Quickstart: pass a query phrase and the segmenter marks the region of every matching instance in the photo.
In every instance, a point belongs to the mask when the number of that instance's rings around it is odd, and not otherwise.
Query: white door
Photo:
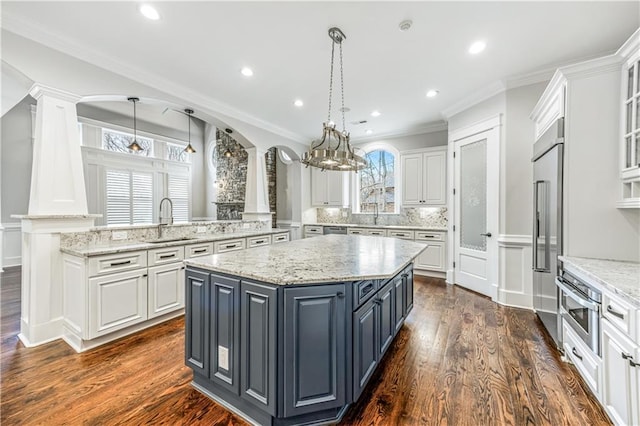
[[[497,243],[499,205],[498,201],[499,185],[498,177],[499,163],[499,126],[487,130],[454,140],[454,222],[455,226],[454,235],[454,275],[455,283],[476,292],[495,298],[497,291]]]

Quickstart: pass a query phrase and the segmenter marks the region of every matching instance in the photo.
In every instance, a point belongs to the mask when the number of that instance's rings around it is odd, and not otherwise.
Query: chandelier
[[[312,142],[308,151],[304,153],[301,162],[307,166],[311,166],[327,170],[352,171],[356,172],[367,167],[367,163],[363,156],[358,154],[350,144],[350,134],[346,131],[345,120],[343,68],[342,42],[347,38],[338,27],[333,27],[328,30],[328,35],[332,40],[328,115],[327,122],[323,123],[323,133],[320,139]],[[331,114],[333,87],[333,78],[335,49],[336,43],[339,47],[341,104],[342,122],[342,131],[336,130],[336,125],[331,119]]]

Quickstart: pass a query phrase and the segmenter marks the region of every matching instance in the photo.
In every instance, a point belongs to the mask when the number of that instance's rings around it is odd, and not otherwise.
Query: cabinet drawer
[[[638,339],[635,321],[636,309],[631,305],[625,301],[605,291],[602,296],[602,308],[603,316],[609,320],[611,324],[615,326],[628,337],[637,342]]]
[[[357,309],[361,305],[367,301],[373,294],[375,294],[379,284],[379,280],[365,280],[354,283],[353,310]]]
[[[264,235],[262,236],[247,238],[247,244],[249,248],[262,246],[271,244],[271,236],[269,235]]]
[[[222,253],[231,251],[240,250],[245,248],[245,239],[234,239],[232,240],[228,240],[216,242],[214,245],[214,253]]]
[[[191,258],[209,255],[213,254],[213,243],[201,243],[199,244],[194,244],[185,246],[185,258],[189,259]]]
[[[160,265],[180,261],[184,259],[184,246],[176,246],[174,247],[168,247],[148,250],[148,266]]]
[[[383,229],[367,229],[366,231],[366,235],[375,236],[381,236],[386,237],[387,235],[387,231]]]
[[[89,268],[89,276],[92,276],[131,270],[147,266],[147,251],[134,251],[136,252],[131,252],[111,254],[102,256],[90,257],[88,262]]]
[[[307,225],[305,225],[304,230],[305,235],[313,234],[316,235],[322,235],[323,233],[323,227],[321,226]]]
[[[388,230],[388,236],[391,237],[400,238],[398,239],[414,240],[415,235],[414,231],[400,230]]]
[[[416,231],[415,234],[415,240],[418,241],[444,241],[444,233],[442,232],[417,231]]]
[[[272,236],[272,243],[274,244],[278,243],[287,242],[290,240],[289,234],[287,231],[286,233],[274,234]]]
[[[361,228],[348,228],[347,231],[348,235],[366,235],[366,230],[365,230]]]
[[[563,336],[563,348],[566,356],[575,366],[583,378],[597,397],[599,398],[601,393],[600,371],[602,367],[602,361],[594,355],[572,329],[562,320]]]

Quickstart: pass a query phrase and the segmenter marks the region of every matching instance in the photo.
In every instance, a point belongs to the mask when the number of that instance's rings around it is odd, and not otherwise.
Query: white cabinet
[[[401,155],[402,182],[402,205],[407,206],[446,205],[446,149],[435,149],[408,152]]]
[[[205,256],[213,254],[213,243],[209,242],[210,243],[201,243],[193,244],[185,246],[185,252],[184,254],[186,259],[189,259],[197,257]]]
[[[316,236],[323,235],[323,226],[315,225],[305,225],[304,228],[304,238],[307,238]]]
[[[415,268],[418,269],[445,272],[446,270],[446,251],[445,232],[416,231],[415,236],[415,241],[428,243],[428,247],[415,259]]]
[[[182,262],[173,262],[175,263],[151,267],[148,270],[148,318],[153,318],[178,309],[184,308],[185,280],[185,268]]]
[[[603,372],[603,389],[602,402],[613,422],[618,425],[625,425],[640,424],[640,349],[635,343],[621,332],[605,318],[602,322],[602,350]]]
[[[273,234],[272,237],[272,243],[274,244],[286,242],[290,241],[290,236],[289,232],[282,232],[284,233]]]
[[[349,205],[349,172],[333,171],[322,171],[321,169],[313,167],[311,170],[311,205],[317,207],[341,207]]]
[[[252,237],[247,238],[247,244],[249,248],[257,247],[261,246],[270,245],[271,243],[271,236],[269,235],[262,235],[264,236]]]
[[[145,321],[147,317],[147,270],[143,269],[99,276],[89,279],[89,290],[88,305],[89,326],[85,333],[85,339],[91,339]]]
[[[622,180],[622,196],[617,207],[631,207],[640,208],[640,29],[621,47],[618,53],[623,59],[621,82],[621,124],[620,147],[620,176]]]
[[[246,242],[244,238],[239,238],[241,239],[236,239],[220,241],[214,243],[214,253],[222,253],[244,249],[246,246]]]

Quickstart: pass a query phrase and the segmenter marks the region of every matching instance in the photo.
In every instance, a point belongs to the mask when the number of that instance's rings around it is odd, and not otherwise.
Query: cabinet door
[[[442,151],[434,152],[425,153],[423,160],[423,203],[429,205],[446,205],[446,152]]]
[[[636,353],[636,346],[611,325],[608,320],[602,319],[602,350],[603,372],[603,403],[615,424],[623,425],[634,424],[634,408],[637,412],[638,401],[638,375],[636,371],[639,367],[631,367],[629,360],[638,362],[637,358],[632,359]]]
[[[389,347],[395,334],[394,307],[395,309],[395,292],[394,281],[390,280],[379,292],[377,298],[380,313],[379,318],[379,336],[378,359],[380,359]]]
[[[346,189],[345,183],[347,179],[345,172],[337,171],[328,171],[324,173],[327,175],[327,205],[335,207],[341,207],[348,204],[344,202],[347,198],[345,193]]]
[[[152,318],[180,309],[184,307],[184,267],[182,263],[171,264],[152,267],[148,269],[149,273],[148,282],[148,318]]]
[[[210,337],[209,356],[210,360],[209,377],[213,382],[227,389],[236,395],[240,395],[240,372],[239,368],[240,346],[240,283],[237,279],[211,274],[209,297],[210,314],[209,323]]]
[[[401,276],[404,281],[405,299],[404,298],[405,303],[404,307],[405,319],[413,308],[414,292],[413,271],[412,267],[408,267]]]
[[[402,326],[404,322],[405,316],[405,280],[402,276],[402,274],[400,274],[393,279],[394,303],[394,336],[399,331]]]
[[[325,171],[315,167],[311,167],[311,202],[313,206],[328,206],[328,185],[327,181],[329,172]]]
[[[353,401],[357,400],[375,370],[377,364],[379,308],[375,297],[355,311],[353,315]]]
[[[416,258],[415,265],[417,269],[440,271],[445,271],[445,246],[443,242],[429,242],[427,248]]]
[[[345,405],[346,365],[346,352],[345,341],[346,333],[345,284],[332,285],[291,288],[284,289],[284,413],[286,417],[339,407]]]
[[[242,280],[240,305],[241,315],[241,338],[240,369],[243,373],[240,378],[241,382],[241,397],[264,410],[275,417],[276,381],[276,365],[277,331],[276,327],[277,311],[277,290],[272,287]]]
[[[423,158],[422,154],[401,155],[402,179],[402,205],[414,205],[421,204],[423,200],[423,179],[422,174],[423,164],[422,166]]]
[[[113,332],[141,322],[147,320],[147,269],[143,269],[89,278],[89,339]]]
[[[209,308],[208,294],[209,288],[208,284],[209,278],[208,274],[198,271],[188,269],[186,275],[186,299],[185,322],[185,363],[196,372],[204,375],[208,375],[209,367],[208,350],[209,352],[209,327],[207,315]]]

